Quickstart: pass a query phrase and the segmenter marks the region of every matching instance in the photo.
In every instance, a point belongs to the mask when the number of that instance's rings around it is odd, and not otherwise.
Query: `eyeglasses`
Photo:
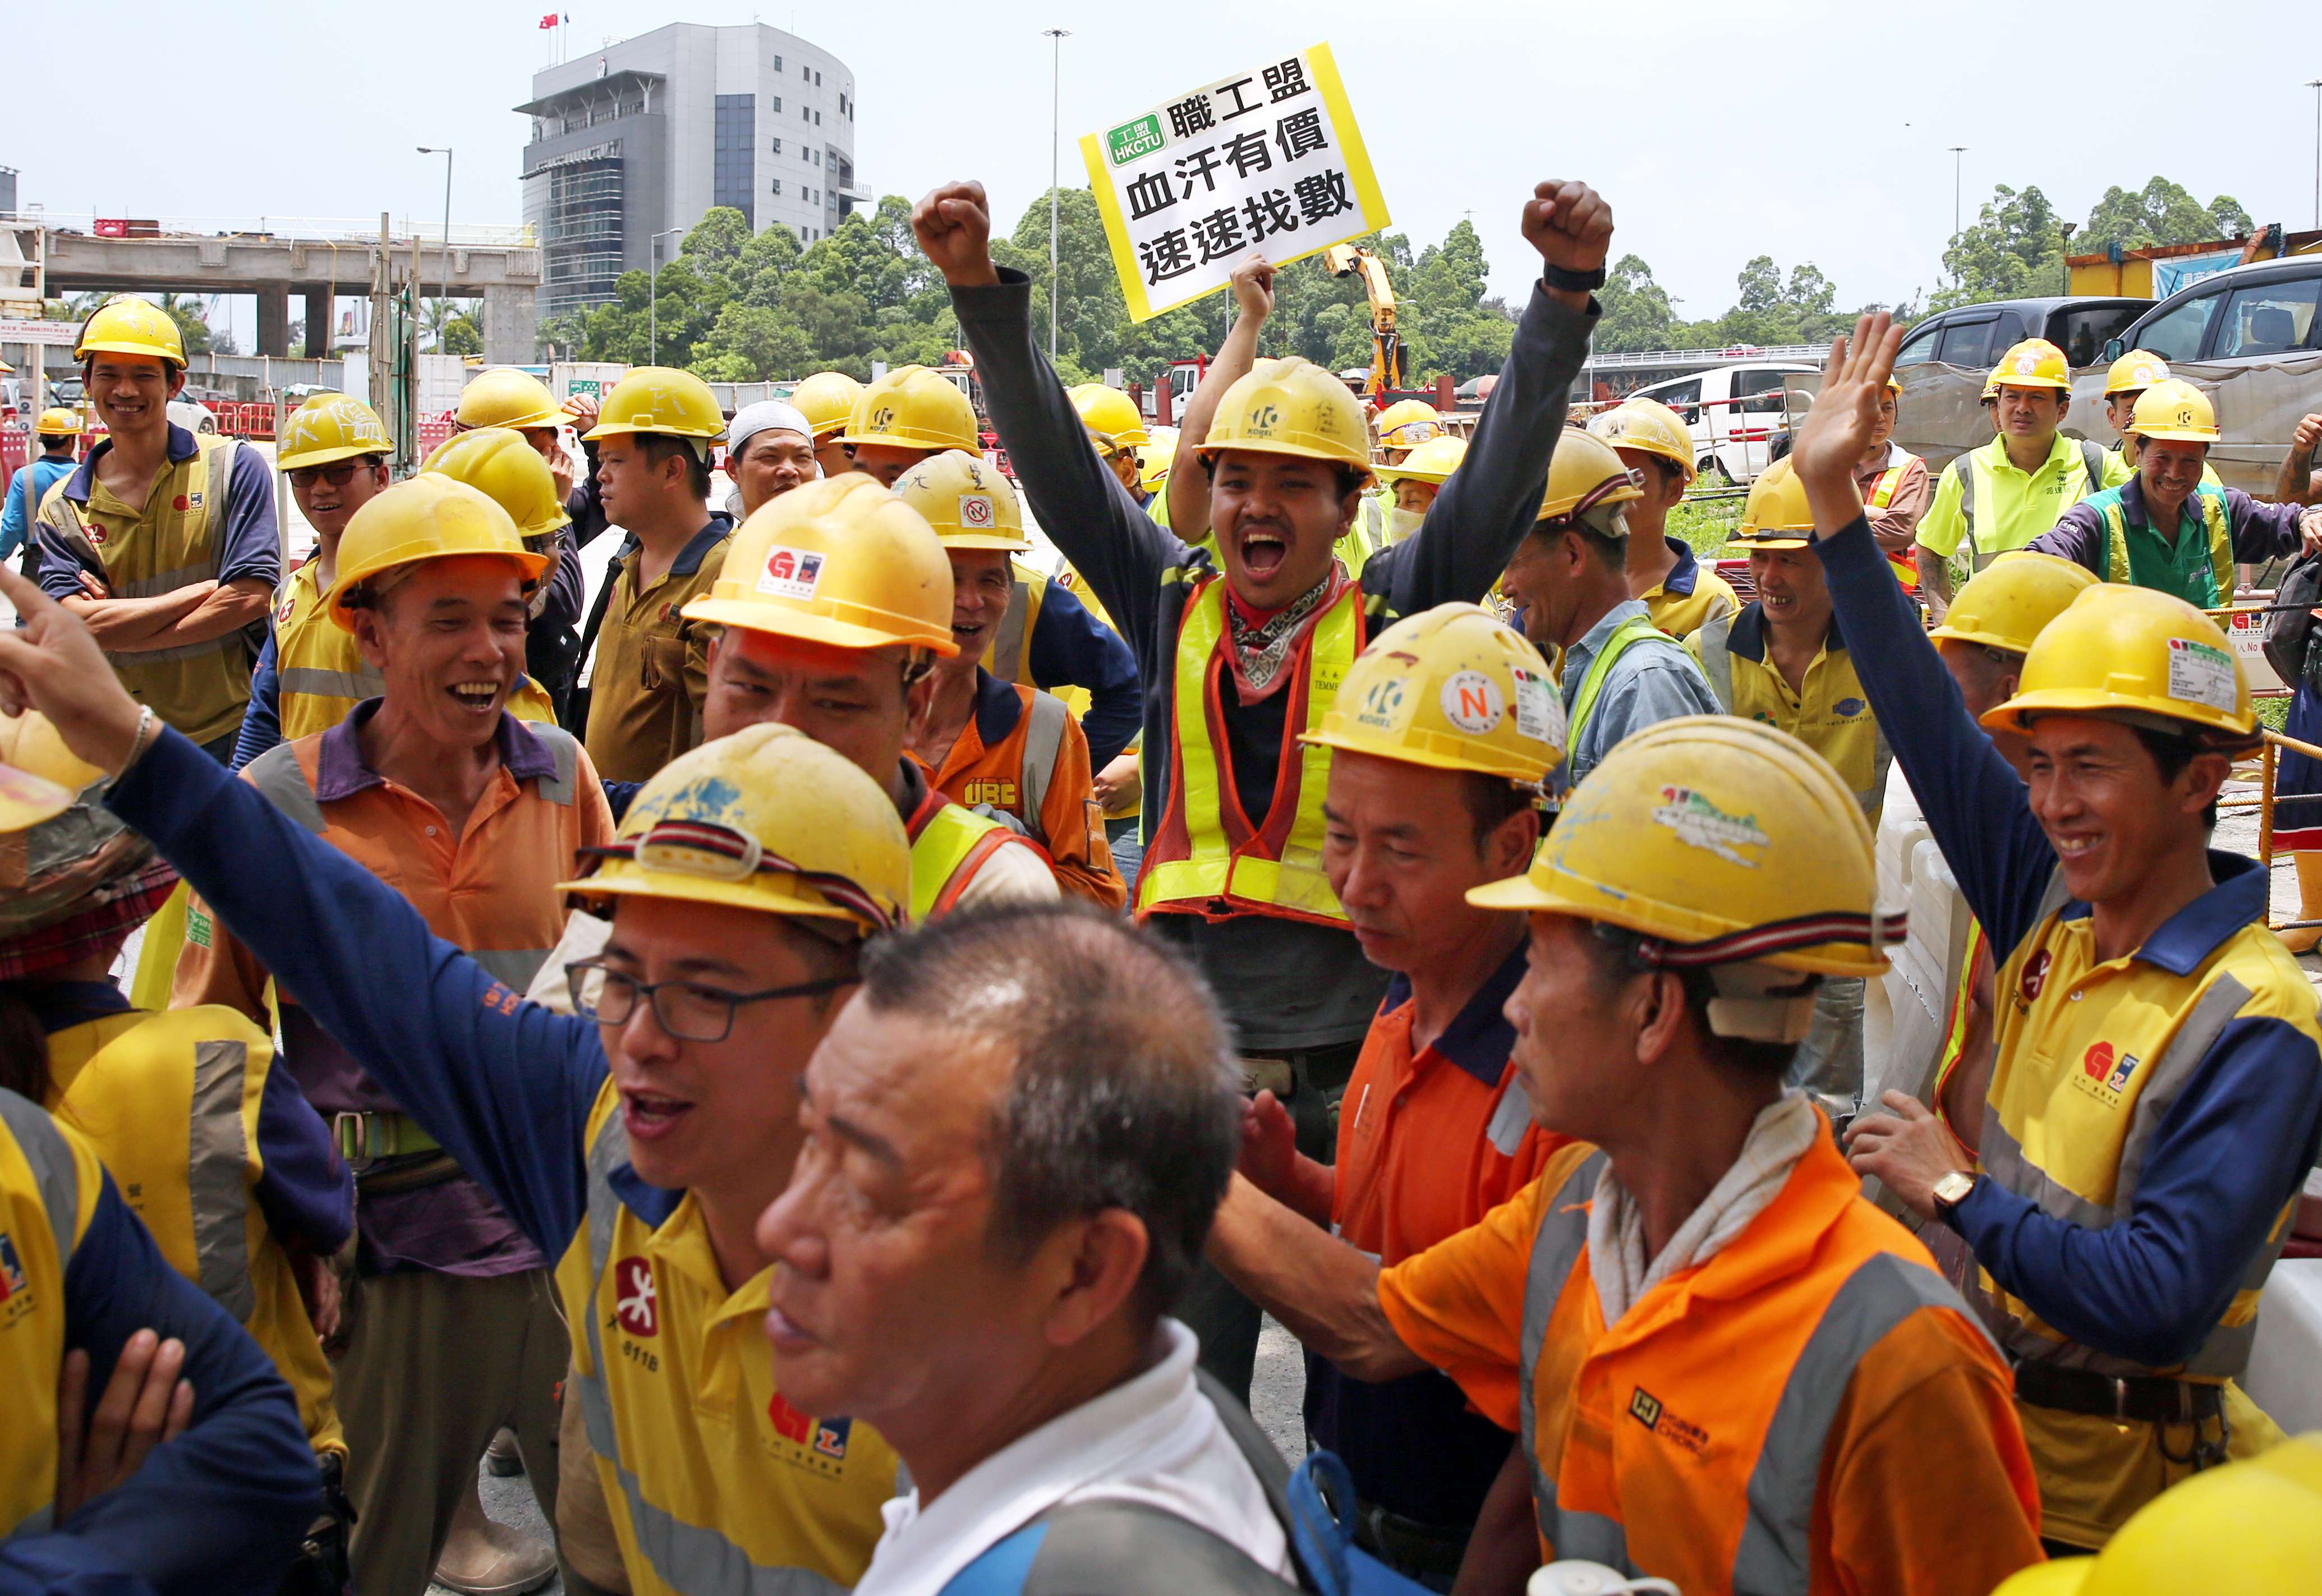
[[[373,468],[374,461],[366,457],[355,457],[325,464],[291,469],[287,474],[294,484],[311,486],[318,480],[334,488],[345,486],[358,472]]]
[[[852,972],[790,986],[738,993],[694,982],[677,980],[647,983],[607,965],[600,958],[571,962],[565,968],[575,1012],[613,1027],[628,1023],[641,997],[650,1001],[657,1021],[672,1037],[688,1041],[719,1042],[729,1036],[736,1009],[746,1004],[825,994],[855,983],[857,976]]]

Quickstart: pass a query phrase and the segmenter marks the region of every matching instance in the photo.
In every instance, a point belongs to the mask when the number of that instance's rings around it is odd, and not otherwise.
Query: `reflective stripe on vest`
[[[1022,819],[1035,840],[1046,844],[1047,841],[1042,819],[1046,796],[1053,783],[1065,739],[1069,712],[1059,698],[1035,689],[1027,713],[1028,719],[1020,770]]]
[[[33,1177],[36,1191],[50,1228],[60,1276],[77,1249],[76,1232],[80,1199],[78,1167],[69,1147],[45,1111],[17,1094],[0,1090],[0,1124],[13,1136]]]
[[[47,1114],[28,1099],[0,1089],[0,1132],[14,1142],[29,1174],[31,1190],[0,1190],[0,1218],[37,1203],[50,1237],[51,1253],[42,1254],[38,1235],[17,1232],[15,1263],[21,1277],[11,1290],[14,1318],[0,1345],[0,1368],[9,1381],[13,1399],[7,1429],[0,1434],[0,1537],[46,1533],[53,1527],[57,1445],[57,1380],[69,1334],[64,1284],[76,1247],[81,1193],[79,1168],[72,1148]],[[5,1168],[5,1148],[0,1148],[0,1168]]]
[[[1891,505],[1894,495],[1911,465],[1918,458],[1906,454],[1899,463],[1890,464],[1874,485],[1864,502],[1867,510],[1883,510]],[[1907,549],[1900,553],[1889,553],[1886,557],[1906,591],[1915,590],[1917,583],[1915,551]],[[1890,444],[1890,461],[1897,451]]]
[[[1352,581],[1312,622],[1288,669],[1284,739],[1271,805],[1254,832],[1239,801],[1226,803],[1232,780],[1223,729],[1212,709],[1220,694],[1231,691],[1223,581],[1211,575],[1189,597],[1175,652],[1169,802],[1146,856],[1138,892],[1138,913],[1171,909],[1203,913],[1237,907],[1342,926],[1348,920],[1322,870],[1321,852],[1330,750],[1321,744],[1296,743],[1296,731],[1316,731],[1364,641],[1363,591]]]
[[[842,1596],[846,1588],[808,1569],[754,1564],[744,1550],[716,1529],[681,1519],[644,1498],[637,1475],[622,1455],[607,1384],[599,1306],[620,1203],[608,1181],[613,1172],[627,1162],[627,1135],[620,1113],[608,1113],[589,1148],[586,1168],[589,1305],[582,1317],[590,1357],[589,1371],[573,1370],[571,1382],[580,1400],[586,1435],[591,1450],[610,1467],[618,1483],[635,1550],[662,1581],[678,1591],[737,1596]]]
[[[1017,835],[1004,824],[948,801],[937,809],[910,838],[911,886],[910,917],[913,924],[924,924],[950,911],[972,882],[983,862]]]
[[[1592,661],[1580,683],[1569,716],[1567,738],[1568,762],[1583,745],[1583,734],[1614,661],[1632,644],[1655,637],[1676,645],[1677,640],[1658,630],[1648,615],[1633,616],[1621,623]]]
[[[2200,506],[2209,550],[2209,588],[2206,596],[2188,598],[2199,607],[2214,608],[2228,603],[2235,590],[2234,554],[2229,520],[2223,495],[2198,488],[2194,496]],[[2117,583],[2134,583],[2133,564],[2127,544],[2125,502],[2116,490],[2107,495],[2100,511],[2108,536],[2107,580]]]
[[[212,1039],[197,1044],[189,1117],[187,1177],[200,1289],[245,1326],[256,1305],[248,1238],[248,1188],[244,1172],[249,1155],[243,1112],[248,1050],[241,1042]]]
[[[1948,1118],[1943,1103],[1946,1086],[1962,1058],[1972,1001],[1975,971],[1989,944],[1979,921],[1970,917],[1962,962],[1951,1000],[1943,1038],[1939,1052],[1932,1089],[1931,1106],[1939,1117]]]
[[[1034,687],[1028,662],[1028,639],[1040,616],[1049,578],[1017,561],[1011,561],[1012,580],[1008,605],[982,665],[1000,679]]]
[[[1545,1208],[1527,1267],[1519,1347],[1520,1440],[1531,1479],[1537,1521],[1543,1536],[1550,1536],[1557,1557],[1595,1557],[1555,1537],[1553,1528],[1558,1520],[1553,1477],[1540,1467],[1536,1431],[1537,1409],[1534,1389],[1540,1354],[1555,1306],[1587,1239],[1588,1204],[1608,1159],[1601,1151],[1591,1154],[1575,1169]],[[1625,1565],[1625,1548],[1617,1559],[1595,1558],[1617,1567]]]
[[[284,578],[270,618],[278,688],[276,715],[282,742],[291,742],[339,725],[359,702],[385,693],[384,676],[365,662],[354,637],[332,620],[315,562],[311,560]]]
[[[1964,457],[1967,473],[1960,507],[1965,526],[1965,540],[1975,572],[1985,569],[2005,549],[1984,552],[1978,543],[1976,529],[1979,515],[1988,527],[1996,516],[1994,479],[1991,473],[1989,450],[2004,450],[2004,444],[1997,441],[1970,451]],[[2090,442],[2078,442],[2061,475],[2056,506],[2058,518],[2068,508],[2102,489],[2105,453]]]

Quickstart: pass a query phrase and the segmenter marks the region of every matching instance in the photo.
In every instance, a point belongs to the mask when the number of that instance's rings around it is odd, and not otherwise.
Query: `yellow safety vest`
[[[1734,617],[1710,622],[1686,641],[1726,712],[1769,724],[1802,740],[1836,770],[1875,826],[1881,806],[1892,751],[1870,708],[1850,654],[1833,625],[1806,672],[1802,689],[1796,695],[1766,654],[1762,611],[1754,604]],[[1760,649],[1755,658],[1732,647],[1732,634],[1749,618]]]
[[[950,911],[986,859],[1017,834],[1001,823],[934,794],[940,803],[910,834],[911,894],[910,920],[922,925]]]
[[[0,1388],[9,1394],[8,1423],[0,1427],[0,1537],[47,1532],[51,1521],[57,1468],[57,1391],[67,1343],[66,1270],[93,1218],[103,1182],[96,1152],[23,1098],[0,1090]]]
[[[1961,965],[1954,986],[1935,1070],[1928,1107],[1941,1118],[1948,1119],[1943,1105],[1943,1094],[1951,1078],[1962,1062],[1973,1001],[1974,975],[1979,961],[1988,951],[1988,940],[1979,922],[1970,917]]]
[[[2235,588],[2234,552],[2226,503],[2222,493],[2197,488],[2194,497],[2199,505],[2208,543],[2208,562],[2201,574],[2207,578],[2206,590],[2197,592],[2149,581],[2141,584],[2171,593],[2201,608],[2216,608],[2230,604]],[[2136,581],[2128,544],[2124,500],[2118,489],[2101,494],[2091,506],[2098,511],[2107,532],[2107,567],[2105,579],[2119,584]]]
[[[1911,465],[1919,462],[1920,457],[1905,453],[1900,462],[1892,464],[1882,473],[1865,500],[1866,510],[1883,510],[1891,505],[1894,495]],[[1915,591],[1918,586],[1915,551],[1907,550],[1899,554],[1889,553],[1887,558],[1899,582],[1906,593]]]
[[[1050,579],[1044,573],[1020,561],[1011,560],[1011,588],[1008,606],[981,662],[983,667],[999,679],[1026,686],[1038,686],[1029,674],[1028,639],[1039,617]]]
[[[187,460],[164,463],[142,513],[132,519],[114,513],[87,517],[64,491],[70,479],[59,480],[42,503],[40,519],[62,540],[85,545],[102,570],[114,597],[151,597],[216,579],[219,559],[210,539],[211,511],[221,507],[238,442],[229,436],[205,435]],[[125,688],[166,723],[197,742],[208,742],[236,729],[247,700],[253,658],[239,627],[207,641],[170,649],[106,655]],[[105,490],[96,484],[91,499]]]
[[[1297,732],[1317,731],[1364,639],[1363,590],[1352,580],[1312,624],[1294,660],[1287,664],[1285,734],[1272,804],[1263,819],[1254,823],[1243,813],[1237,794],[1229,816],[1230,762],[1210,714],[1220,693],[1230,692],[1223,579],[1213,575],[1202,579],[1190,597],[1176,651],[1168,807],[1154,834],[1138,885],[1137,912],[1189,912],[1217,917],[1248,910],[1343,926],[1348,919],[1327,879],[1321,858],[1330,750],[1320,743],[1294,742]]]
[[[708,1591],[839,1596],[862,1578],[883,1528],[880,1506],[904,1487],[897,1454],[873,1429],[844,1418],[802,1414],[782,1398],[763,1334],[771,1265],[729,1292],[723,1283],[697,1199],[689,1192],[657,1227],[624,1204],[609,1181],[629,1155],[617,1091],[609,1077],[602,1085],[587,1123],[587,1218],[556,1268],[557,1287],[573,1335],[571,1385],[627,1574],[636,1596],[699,1596]]]
[[[59,1031],[49,1037],[54,1116],[87,1137],[170,1265],[232,1314],[269,1356],[297,1397],[306,1434],[316,1449],[346,1450],[333,1401],[332,1374],[297,1290],[288,1257],[251,1195],[264,1169],[258,1141],[259,1108],[273,1058],[270,1038],[240,1013],[219,1005],[158,1012],[125,1011]]]

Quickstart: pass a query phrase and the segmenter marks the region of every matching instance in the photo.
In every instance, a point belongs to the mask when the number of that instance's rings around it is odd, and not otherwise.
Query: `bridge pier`
[[[484,359],[489,365],[519,365],[532,363],[535,357],[538,320],[535,287],[532,285],[487,285],[481,289],[484,350]]]
[[[308,288],[304,295],[305,304],[306,353],[308,358],[325,359],[329,357],[334,312],[333,289],[327,286],[318,289]]]
[[[284,284],[264,284],[257,287],[257,354],[286,358],[288,354],[289,288]]]

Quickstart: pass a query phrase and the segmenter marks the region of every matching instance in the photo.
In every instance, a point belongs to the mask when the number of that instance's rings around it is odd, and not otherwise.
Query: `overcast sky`
[[[870,0],[834,6],[570,2],[571,53],[672,22],[764,23],[800,32],[849,63],[859,85],[857,174],[873,192],[915,195],[952,176],[982,178],[1008,228],[1049,180],[1050,47],[1039,30],[1064,24],[1061,170],[1075,182],[1078,137],[1190,87],[1325,39],[1332,45],[1397,227],[1423,246],[1472,211],[1501,293],[1520,295],[1527,277],[1513,217],[1534,180],[1553,176],[1592,181],[1615,207],[1618,252],[1641,253],[1691,318],[1722,312],[1748,258],[1814,262],[1836,284],[1841,306],[1906,299],[1936,286],[1953,205],[1952,145],[1962,144],[1967,218],[1997,183],[2040,186],[2066,217],[2080,219],[2107,187],[2167,174],[2208,201],[2231,193],[2261,222],[2315,226],[2316,92],[2303,85],[2322,76],[2322,9],[2308,0],[2217,0],[2198,6],[2124,0],[2071,7],[1977,0],[1903,11],[1815,0],[1568,5],[1540,0],[1337,0],[1326,6],[1208,0],[1094,6],[1056,0]],[[443,162],[415,145],[455,147],[454,223],[520,223],[519,160],[530,123],[511,111],[547,59],[546,0],[408,0],[371,9],[253,0],[207,9],[174,0],[108,0],[100,52],[59,12],[40,50],[13,52],[0,162],[20,168],[20,199],[60,214],[200,218],[409,216],[432,227],[443,214]],[[233,317],[247,348],[253,313],[243,299]],[[2140,93],[2164,107],[2138,123]]]

